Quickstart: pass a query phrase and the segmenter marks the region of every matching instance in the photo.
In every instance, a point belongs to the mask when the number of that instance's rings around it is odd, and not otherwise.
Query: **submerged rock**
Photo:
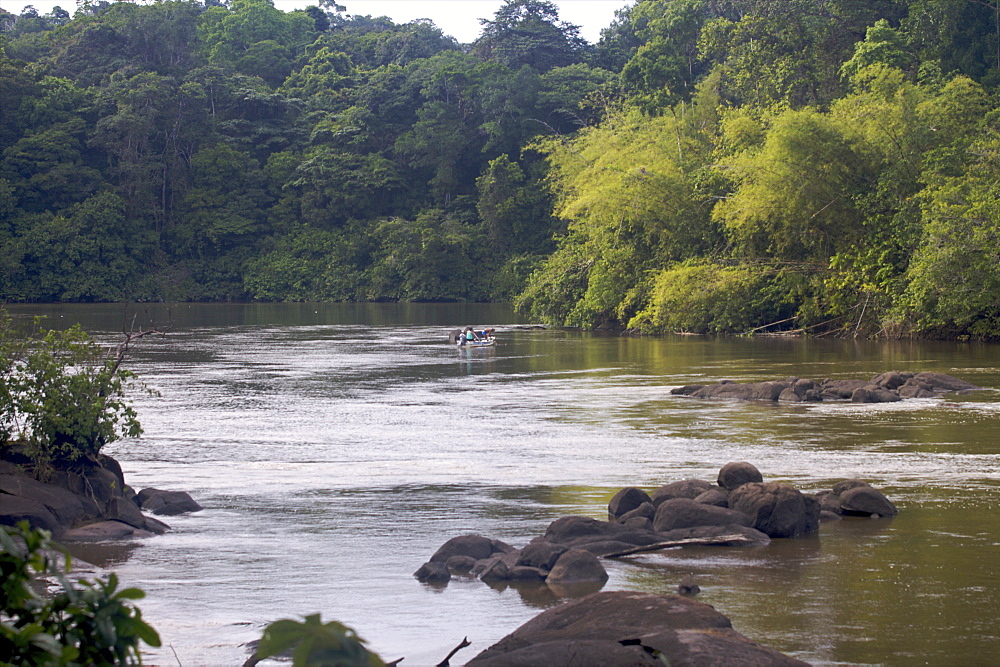
[[[753,401],[776,401],[787,402],[848,400],[858,403],[896,402],[903,399],[936,397],[946,392],[963,392],[979,389],[975,385],[946,374],[927,372],[918,373],[890,371],[878,375],[868,381],[855,379],[839,380],[827,379],[820,383],[804,378],[787,378],[783,380],[754,383],[738,383],[727,380],[708,385],[689,385],[673,388],[670,394],[709,399],[729,399]]]

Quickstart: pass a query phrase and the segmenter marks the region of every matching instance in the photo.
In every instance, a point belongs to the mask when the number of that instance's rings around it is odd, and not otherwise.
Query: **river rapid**
[[[861,477],[884,492],[901,511],[893,520],[856,519],[822,525],[818,535],[754,548],[690,548],[605,563],[611,577],[604,589],[672,593],[684,574],[694,574],[703,600],[730,617],[736,630],[759,642],[814,664],[989,664],[1000,654],[1000,346],[969,343],[926,343],[762,338],[632,337],[533,327],[503,307],[468,305],[184,305],[152,310],[107,306],[11,307],[16,318],[45,313],[49,327],[79,321],[103,341],[114,342],[121,327],[161,326],[169,335],[142,339],[128,362],[153,394],[133,394],[145,434],[105,448],[121,462],[130,486],[188,491],[205,510],[169,519],[170,533],[128,545],[100,545],[77,552],[118,573],[124,584],[144,588],[143,615],[160,632],[164,646],[145,656],[149,665],[240,665],[267,622],[316,613],[354,628],[385,661],[404,657],[404,666],[435,665],[466,636],[472,644],[452,660],[463,663],[558,600],[538,590],[495,589],[475,580],[453,580],[444,588],[420,584],[411,575],[448,538],[472,531],[522,546],[560,515],[606,516],[607,501],[624,485],[649,489],[687,477],[713,480],[726,461],[750,461],[766,478],[817,492],[844,478]],[[985,388],[966,395],[879,405],[715,402],[672,396],[669,389],[683,384],[731,380],[867,378],[888,370],[945,372]],[[469,324],[497,328],[498,345],[487,349],[457,349],[445,343],[448,329]]]

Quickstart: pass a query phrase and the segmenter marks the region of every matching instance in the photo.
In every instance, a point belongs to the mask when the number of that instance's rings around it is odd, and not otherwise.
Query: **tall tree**
[[[542,73],[554,67],[566,66],[583,59],[586,43],[579,35],[579,27],[559,20],[558,9],[555,4],[546,0],[505,0],[505,4],[495,13],[493,20],[481,19],[483,29],[480,36],[473,44],[473,53],[484,60],[495,61],[514,69],[527,65]]]

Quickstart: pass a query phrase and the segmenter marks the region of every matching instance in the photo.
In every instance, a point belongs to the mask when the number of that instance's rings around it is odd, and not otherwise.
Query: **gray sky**
[[[453,36],[463,43],[471,42],[478,37],[480,29],[479,18],[492,19],[495,12],[503,4],[502,0],[338,0],[339,4],[347,8],[347,14],[382,16],[387,16],[397,23],[403,23],[422,18],[430,19],[447,34]],[[632,4],[635,0],[553,0],[559,9],[561,20],[581,27],[580,35],[594,44],[599,38],[601,30],[609,26],[616,10]],[[76,11],[76,0],[0,0],[0,7],[14,14],[20,14],[24,6],[31,4],[42,14],[48,13],[53,7],[58,5],[72,14]],[[274,0],[275,6],[285,12],[317,4],[317,0]]]

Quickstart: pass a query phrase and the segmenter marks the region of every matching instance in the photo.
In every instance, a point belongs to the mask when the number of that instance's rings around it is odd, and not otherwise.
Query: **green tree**
[[[525,65],[530,66],[540,73],[555,67],[566,66],[582,60],[586,43],[579,35],[579,27],[560,21],[557,6],[547,0],[505,0],[504,4],[495,14],[493,20],[481,19],[483,27],[480,36],[473,44],[473,53],[483,60],[494,61],[516,70]]]

